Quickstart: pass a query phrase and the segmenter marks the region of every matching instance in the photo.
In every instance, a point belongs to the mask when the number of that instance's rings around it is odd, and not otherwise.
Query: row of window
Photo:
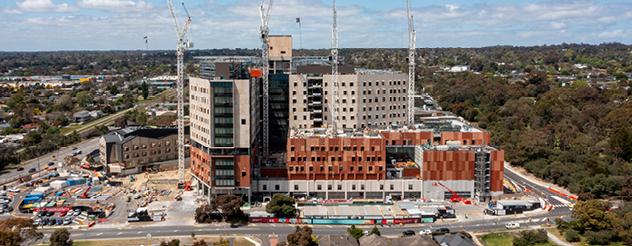
[[[322,157],[316,156],[318,157],[311,157],[309,160],[313,161],[311,162],[316,162],[327,161],[327,157]],[[308,161],[308,159],[309,158],[304,156],[302,157],[296,157],[292,156],[291,158],[290,156],[290,161]],[[372,162],[377,161],[382,161],[382,157],[372,157],[368,156],[364,161]],[[340,157],[330,157],[329,159],[331,162],[338,161],[340,162],[343,161],[343,157],[339,156]],[[363,161],[363,159],[361,156],[356,158],[356,156],[352,156],[350,161]],[[344,160],[347,161],[349,160]]]
[[[406,81],[388,81],[388,85],[391,86],[397,86],[401,85],[404,86],[406,85]],[[374,85],[377,86],[380,86],[380,82],[376,80],[375,85],[371,82],[363,82],[361,86],[365,87],[369,86],[370,87]],[[344,87],[348,86],[353,88],[354,84],[354,83],[349,81],[348,85],[346,82],[339,82],[339,86]],[[381,86],[386,86],[386,82],[385,81],[381,81]],[[297,81],[292,84],[296,88],[298,85]],[[303,81],[303,87],[307,87],[307,83]],[[329,83],[324,83],[325,87],[327,87]],[[320,85],[321,84],[317,83],[316,84]],[[311,84],[315,84],[316,83],[311,83]]]
[[[358,185],[354,184],[351,185],[351,190],[356,190],[359,186],[359,190],[365,190],[365,185],[363,184]],[[316,187],[317,190],[323,190],[323,186],[319,183]],[[262,188],[263,191],[267,191],[268,189],[267,185],[263,183]],[[274,184],[274,190],[276,191],[280,190],[280,185],[276,184],[275,186]],[[342,191],[343,189],[342,185],[338,183],[337,188],[338,191]],[[327,190],[333,190],[333,186],[332,184],[328,184],[327,186]],[[300,185],[294,185],[294,191],[300,191],[299,186]],[[412,184],[409,184],[407,188],[409,189],[407,190],[413,190],[414,188]],[[395,188],[393,184],[389,184],[389,188],[391,191]],[[384,190],[384,185],[380,184],[379,188],[380,190]]]
[[[296,171],[297,172],[305,172],[305,166],[289,166],[289,171],[292,172]],[[355,169],[359,172],[363,172],[363,166],[357,166],[357,169],[353,166],[349,166],[349,172],[354,172]],[[368,168],[368,172],[372,172],[375,170],[373,165],[368,165],[367,170]],[[345,170],[344,166],[338,166],[338,171],[341,172],[345,172]],[[336,169],[332,166],[328,166],[327,171],[332,172]],[[324,166],[320,165],[322,166],[319,166],[319,170],[320,172],[324,172],[325,170]],[[314,166],[309,166],[308,168],[309,172],[314,172]],[[383,171],[384,166],[378,166],[377,169],[379,172]]]

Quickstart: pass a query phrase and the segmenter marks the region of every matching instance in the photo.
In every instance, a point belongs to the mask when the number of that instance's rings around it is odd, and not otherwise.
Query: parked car
[[[414,236],[415,234],[416,233],[412,230],[407,230],[402,232],[403,236]]]
[[[14,187],[8,190],[10,192],[17,193],[21,192],[19,191],[21,190]]]
[[[55,164],[55,163],[51,161],[52,162],[50,162],[46,165],[50,166],[54,166]]]
[[[511,222],[509,223],[508,223],[504,226],[508,229],[515,229],[520,228],[520,224],[519,223]]]
[[[22,167],[17,167],[17,169],[15,170],[20,171],[24,171],[24,168]]]
[[[81,210],[77,209],[75,209],[73,213],[73,216],[77,216],[81,214]]]
[[[27,171],[30,173],[35,173],[36,172],[36,168],[31,168]]]
[[[436,229],[431,233],[437,235],[446,234],[450,233],[450,230],[447,228],[440,228]]]
[[[422,230],[418,233],[421,235],[431,235],[432,233],[433,232],[429,229],[426,229]]]
[[[55,213],[51,211],[48,211],[46,215],[48,217],[50,217],[54,215]]]

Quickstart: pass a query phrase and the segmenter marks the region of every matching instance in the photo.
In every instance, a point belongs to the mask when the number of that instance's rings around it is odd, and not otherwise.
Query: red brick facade
[[[310,137],[306,138],[290,138],[288,142],[286,159],[289,179],[295,179],[342,180],[346,179],[357,180],[375,180],[384,179],[386,171],[385,148],[385,143],[382,138],[368,137],[364,138],[358,137],[343,137],[331,138]]]
[[[250,166],[250,156],[246,155],[210,155],[202,150],[191,146],[191,172],[205,183],[213,187],[211,174],[212,174],[214,170],[213,159],[233,159],[235,167],[234,170],[235,186],[242,187],[250,187],[252,174]]]

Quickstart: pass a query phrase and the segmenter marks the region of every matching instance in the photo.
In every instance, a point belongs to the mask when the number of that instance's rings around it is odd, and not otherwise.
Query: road
[[[571,206],[574,202],[570,200],[561,197],[557,194],[549,190],[550,185],[543,184],[543,182],[535,181],[527,178],[522,175],[520,175],[509,168],[505,168],[504,171],[505,178],[512,180],[519,185],[527,188],[541,197],[550,204],[553,205],[554,209],[557,209]]]
[[[258,237],[265,242],[268,235],[275,234],[279,235],[279,238],[284,239],[286,235],[294,231],[296,225],[280,224],[253,224],[243,227],[233,228],[223,223],[221,224],[204,224],[173,226],[160,226],[157,224],[130,224],[124,227],[114,228],[70,229],[73,240],[81,240],[115,238],[136,238],[143,237],[148,233],[155,237],[190,236],[192,232],[196,235],[249,235]],[[378,227],[382,234],[386,236],[400,236],[404,230],[414,230],[416,233],[423,229],[449,228],[452,231],[465,231],[476,232],[498,230],[505,230],[505,224],[511,222],[519,222],[522,228],[544,225],[554,221],[555,218],[568,215],[571,211],[567,208],[561,208],[548,213],[534,215],[529,218],[509,216],[498,217],[492,220],[461,221],[403,226],[392,226]],[[312,228],[316,235],[339,235],[344,234],[348,226],[342,225],[313,225]],[[52,229],[44,228],[40,230],[46,235],[44,241],[52,233]],[[368,230],[373,226],[358,226],[363,229]]]
[[[37,170],[44,169],[46,168],[48,163],[52,161],[57,162],[63,161],[63,158],[73,153],[73,148],[76,148],[82,151],[82,156],[98,148],[98,142],[99,138],[93,138],[65,147],[61,148],[57,150],[34,159],[23,162],[20,166],[25,169],[22,171],[17,171],[17,169],[5,169],[1,175],[0,173],[0,184],[4,184],[12,181],[21,177],[29,175],[29,169],[34,168]],[[55,156],[55,159],[52,157]]]

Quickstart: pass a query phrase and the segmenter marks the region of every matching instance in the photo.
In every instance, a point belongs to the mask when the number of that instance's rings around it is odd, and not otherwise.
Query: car
[[[449,234],[450,232],[451,231],[447,228],[437,228],[439,229],[436,229],[431,233],[435,235]]]
[[[415,234],[416,233],[412,230],[405,230],[407,231],[403,231],[402,234],[404,236],[414,236]]]
[[[504,226],[508,229],[515,229],[520,228],[520,224],[515,222],[512,222],[508,223]]]
[[[36,168],[31,168],[27,171],[30,173],[35,173],[36,172]]]
[[[41,210],[38,212],[38,216],[43,217],[47,215],[47,212],[43,210]]]
[[[418,233],[421,235],[431,235],[432,233],[433,232],[429,229],[426,229],[422,230]]]
[[[51,161],[52,162],[50,162],[46,165],[50,166],[54,166],[55,164],[55,163]]]
[[[72,220],[64,220],[63,223],[63,225],[68,225],[72,223]]]
[[[13,187],[15,188],[8,189],[9,192],[18,193],[20,192],[20,189]]]
[[[20,171],[24,171],[24,168],[22,167],[17,167],[17,169],[15,170]]]
[[[50,217],[54,215],[55,213],[51,211],[48,211],[46,215],[48,217]]]
[[[49,219],[47,224],[50,226],[55,225],[55,221],[56,222],[54,218],[51,218]]]
[[[73,215],[73,216],[77,216],[81,214],[81,210],[78,209],[74,210]]]
[[[60,212],[60,217],[65,217],[67,213],[67,211],[64,211]]]

